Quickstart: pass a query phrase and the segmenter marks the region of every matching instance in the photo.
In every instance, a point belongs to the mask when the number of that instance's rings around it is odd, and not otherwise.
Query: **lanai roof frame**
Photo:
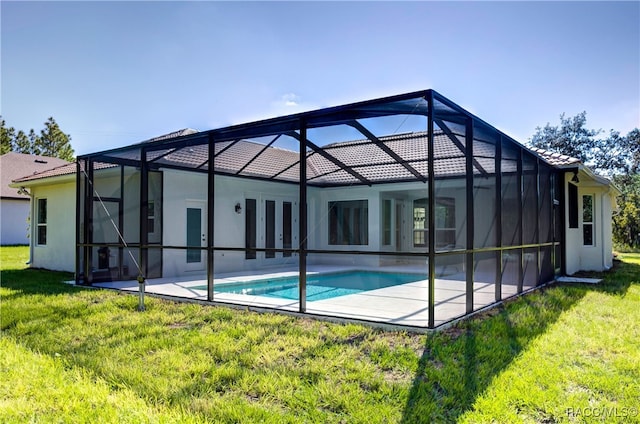
[[[462,163],[461,169],[456,169],[447,177],[465,179],[467,195],[467,217],[473,216],[473,180],[476,169],[483,177],[488,171],[475,158],[480,157],[494,162],[493,174],[500,174],[499,154],[503,142],[513,145],[518,152],[518,175],[522,173],[522,156],[526,156],[537,164],[547,160],[531,152],[511,138],[432,90],[427,90],[302,113],[180,136],[176,138],[150,141],[80,157],[79,161],[97,161],[141,168],[140,229],[140,250],[147,249],[146,236],[146,205],[144,176],[146,171],[162,167],[205,173],[209,176],[209,207],[213,206],[213,177],[218,174],[298,184],[300,188],[300,217],[306,217],[306,186],[348,186],[356,184],[376,184],[412,181],[428,182],[425,192],[429,200],[429,243],[428,247],[430,290],[433,290],[435,257],[441,253],[435,250],[434,202],[435,196],[434,181],[443,177],[436,174],[434,162],[447,163],[448,157],[436,158],[434,143],[437,129],[439,135],[450,140],[460,153],[450,157]],[[344,146],[318,146],[308,139],[306,130],[339,125],[353,125],[355,121],[355,128],[368,138],[361,144],[368,144],[377,148],[392,159],[387,165],[397,165],[413,176],[406,179],[376,180],[365,177],[358,170],[368,166],[367,157],[363,157],[363,162],[350,165],[331,154],[331,150]],[[209,166],[225,150],[242,143],[251,143],[252,139],[267,136],[277,137],[288,135],[298,139],[300,147],[297,158],[286,167],[270,177],[245,175],[241,173],[269,149],[269,145],[258,147],[255,155],[243,158],[246,162],[236,170],[221,171]],[[404,159],[394,150],[389,154],[384,136],[377,136],[357,120],[405,114],[425,116],[427,155],[415,161],[427,165],[426,170],[420,172],[412,162]],[[337,167],[334,171],[323,173],[320,177],[347,172],[355,179],[331,184],[324,182],[309,184],[307,166],[299,167],[301,160],[306,162],[315,157],[322,157]],[[206,150],[207,158],[192,166],[162,162],[169,156],[200,147]],[[302,243],[297,251],[300,257],[300,311],[305,312],[305,266],[302,259],[309,250]],[[496,147],[496,157],[475,156],[474,141],[493,143]],[[473,220],[467,227],[467,240],[465,248],[452,253],[461,254],[472,253],[477,250],[473,244]],[[298,165],[300,180],[292,182],[276,178],[286,169],[293,169]],[[472,278],[467,274],[467,307],[473,309]],[[429,298],[429,327],[434,327],[433,294]],[[306,240],[306,223],[306,218],[300,218],[300,240]],[[209,296],[212,301],[212,267],[208,268]],[[216,153],[214,146],[229,143]],[[470,270],[474,265],[467,256],[467,266]],[[215,247],[211,243],[206,249],[210,253]],[[213,231],[213,224],[209,222],[207,231]],[[490,250],[501,250],[500,245]],[[206,238],[213,241],[212,233]]]
[[[366,137],[367,141],[394,159],[389,163],[395,162],[413,175],[417,181],[426,182],[427,178],[413,167],[410,162],[401,159],[395,151],[379,141],[383,136],[378,136],[360,123],[358,119],[404,114],[426,115],[429,95],[433,95],[434,121],[438,128],[452,140],[464,156],[464,145],[459,139],[460,133],[448,126],[452,123],[464,128],[464,119],[472,119],[476,127],[475,138],[479,140],[490,139],[477,130],[485,128],[546,162],[546,158],[538,156],[528,151],[524,146],[433,90],[424,90],[414,92],[290,115],[183,135],[172,138],[156,139],[118,148],[80,156],[79,160],[89,159],[93,161],[129,166],[140,166],[141,151],[144,149],[148,158],[147,162],[150,169],[156,169],[161,167],[206,173],[208,166],[208,158],[195,165],[171,163],[163,159],[192,147],[231,142],[223,151],[216,152],[214,157],[218,157],[226,149],[243,140],[269,135],[278,137],[284,134],[298,134],[300,124],[303,120],[307,129],[317,128],[339,124],[352,126]],[[304,144],[306,149],[311,149],[306,158],[319,154],[337,164],[343,170],[355,177],[359,181],[342,184],[324,184],[318,181],[318,176],[309,176],[317,181],[310,185],[325,186],[389,183],[393,181],[370,181],[358,173],[356,169],[368,165],[364,163],[351,166],[343,163],[337,158],[329,159],[328,151],[307,139]],[[253,162],[268,149],[268,145],[253,156],[243,158],[246,162],[237,170],[230,172],[214,170],[214,173],[286,182],[293,182],[277,178],[285,171],[299,163],[289,163],[271,176],[243,175],[241,171]],[[483,166],[474,159],[474,165],[481,174],[486,174]],[[412,180],[403,177],[401,181]]]

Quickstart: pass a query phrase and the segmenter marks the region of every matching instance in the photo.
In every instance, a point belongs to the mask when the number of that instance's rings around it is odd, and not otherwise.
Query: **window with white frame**
[[[594,195],[582,195],[582,207],[583,241],[583,245],[587,246],[591,246],[595,245],[594,240]]]
[[[37,245],[46,245],[47,237],[47,199],[37,199],[37,206],[36,214],[37,218],[36,222],[37,240]]]
[[[435,243],[437,249],[453,248],[455,245],[456,229],[455,224],[455,199],[448,197],[437,197],[435,207],[435,218],[436,238]],[[414,199],[413,206],[413,220],[414,224],[413,233],[413,241],[414,247],[426,247],[428,244],[428,198]]]
[[[428,203],[427,198],[413,200],[413,243],[414,247],[426,247],[428,239],[427,230],[428,232],[427,217],[427,213]]]

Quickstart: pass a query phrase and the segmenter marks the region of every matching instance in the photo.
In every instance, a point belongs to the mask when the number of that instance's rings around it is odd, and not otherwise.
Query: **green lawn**
[[[640,384],[640,254],[625,255],[615,272],[604,274],[605,282],[602,286],[556,286],[523,297],[445,331],[424,335],[382,331],[358,325],[341,325],[268,313],[262,314],[226,308],[174,303],[147,297],[145,313],[136,311],[138,297],[115,292],[75,287],[61,283],[69,274],[25,269],[28,251],[25,247],[1,247],[0,326],[0,422],[103,422],[107,423],[238,422],[323,422],[368,423],[459,422],[472,423],[639,422]]]

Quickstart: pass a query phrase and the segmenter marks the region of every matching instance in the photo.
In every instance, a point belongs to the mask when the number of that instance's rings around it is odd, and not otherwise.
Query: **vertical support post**
[[[519,189],[518,192],[518,213],[519,221],[520,243],[522,246],[524,243],[524,238],[523,199],[523,163],[522,165],[523,157],[523,148],[519,148],[518,152],[517,167],[517,184]],[[520,247],[520,258],[518,276],[517,293],[521,293],[523,290],[523,284],[524,274],[523,270],[524,254],[524,249]]]
[[[466,247],[467,251],[465,259],[466,261],[466,312],[469,313],[473,311],[474,305],[474,236],[475,229],[474,222],[474,186],[473,153],[474,127],[472,118],[468,117],[465,124],[465,147],[466,169],[466,214],[467,222]]]
[[[428,96],[427,127],[428,133],[428,185],[427,189],[428,195],[428,270],[428,328],[435,328],[435,231],[435,181],[434,158],[435,149],[434,148],[434,100],[433,91],[429,89]]]
[[[140,197],[139,218],[140,222],[139,229],[139,264],[140,268],[138,277],[139,289],[139,302],[138,311],[145,311],[144,303],[145,277],[147,275],[148,243],[148,175],[147,153],[146,149],[142,146],[140,158],[140,188],[139,199]]]
[[[146,149],[142,146],[140,157],[140,189],[139,198],[140,196],[139,219],[140,223],[139,228],[139,258],[140,272],[145,276],[147,275],[148,243],[148,189],[149,185],[148,180],[148,171],[147,154]]]
[[[540,231],[540,177],[539,162],[539,158],[536,157],[534,170],[536,178],[535,177],[536,185],[536,191],[535,195],[536,201],[535,211],[536,215],[535,238],[535,242],[537,245],[537,259],[536,264],[537,268],[536,281],[536,286],[541,285],[541,262]]]
[[[502,206],[502,177],[501,173],[502,153],[502,135],[499,136],[496,142],[495,161],[494,169],[496,177],[495,181],[496,187],[496,201],[495,205],[496,215],[496,246],[500,249],[496,251],[496,265],[495,270],[496,274],[495,283],[495,301],[497,302],[501,300],[502,294],[502,274],[503,270],[502,257],[502,237],[503,239],[502,228],[503,215]]]
[[[89,159],[85,161],[85,182],[84,186],[85,190],[84,213],[84,242],[85,246],[84,251],[84,282],[91,285],[93,277],[91,269],[92,259],[92,246],[89,245],[93,242],[93,181],[94,177],[93,160]]]
[[[123,266],[124,258],[124,239],[125,235],[124,228],[123,198],[124,196],[124,165],[120,165],[120,193],[118,205],[118,228],[123,239],[119,240],[118,257],[118,261],[119,267],[118,271],[120,280],[124,278]]]
[[[80,262],[81,236],[80,227],[82,223],[80,205],[82,201],[81,186],[81,168],[79,158],[76,161],[76,196],[75,221],[76,225],[75,232],[75,272],[74,279],[76,285],[79,284],[81,271]],[[35,216],[33,213],[31,216]]]
[[[551,230],[550,228],[551,234],[552,247],[551,250],[551,260],[553,271],[553,275],[554,279],[557,276],[556,271],[557,267],[556,266],[557,262],[556,247],[557,240],[556,235],[556,229],[557,225],[556,212],[557,208],[560,206],[557,202],[558,195],[557,190],[557,174],[550,169],[549,170],[549,185],[550,191],[551,213]]]
[[[567,188],[566,174],[564,173],[557,173],[556,177],[561,181],[557,184],[560,189],[560,222],[560,232],[561,254],[561,267],[560,271],[561,275],[566,275],[566,263],[567,253],[566,232],[567,218],[566,214],[567,194],[568,186]]]
[[[213,136],[210,133],[208,140],[208,168],[207,173],[208,177],[207,212],[207,301],[214,301],[214,240],[215,188],[214,163],[215,153]]]
[[[299,312],[303,313],[306,312],[306,293],[307,253],[307,186],[306,163],[306,145],[307,135],[306,120],[300,119],[300,128],[299,175],[299,268]]]

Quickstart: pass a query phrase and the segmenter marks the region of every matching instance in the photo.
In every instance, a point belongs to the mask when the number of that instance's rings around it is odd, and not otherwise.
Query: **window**
[[[245,248],[247,249],[245,252],[245,259],[256,259],[256,250],[252,250],[256,248],[256,217],[257,219],[256,199],[245,199]]]
[[[391,200],[386,198],[383,202],[382,215],[383,213],[382,225],[383,223],[382,234],[382,244],[386,246],[391,245],[391,236],[392,228],[391,224],[392,220],[391,212],[392,208]]]
[[[455,199],[448,197],[437,197],[435,207],[435,218],[436,238],[435,243],[437,248],[450,248],[455,246]],[[414,247],[427,247],[428,243],[428,198],[414,199],[413,214],[414,227],[413,232]]]
[[[285,201],[282,204],[283,211],[282,216],[282,222],[283,238],[282,245],[283,249],[292,249],[292,235],[293,231],[292,226],[292,203]],[[283,252],[283,257],[291,257],[293,252]]]
[[[594,235],[593,231],[594,219],[593,215],[594,207],[594,195],[582,195],[583,207],[583,214],[582,218],[583,224],[583,245],[588,246],[594,246]]]
[[[270,249],[276,249],[275,221],[276,223],[276,202],[273,200],[266,200],[265,205],[265,248]],[[275,258],[275,251],[271,250],[265,252],[265,258]]]
[[[578,228],[578,190],[576,185],[569,183],[568,186],[568,198],[569,228]]]
[[[421,199],[415,199],[413,206],[413,241],[414,247],[426,247],[428,242],[427,231],[428,233],[427,214],[428,201],[426,197]]]
[[[355,200],[353,201],[339,201],[329,202],[329,245],[368,245],[368,200]]]
[[[47,235],[47,199],[38,199],[37,204],[37,245],[46,245]]]
[[[455,214],[455,199],[447,197],[436,197],[435,214],[436,240],[436,248],[451,248],[455,247],[456,241]]]

